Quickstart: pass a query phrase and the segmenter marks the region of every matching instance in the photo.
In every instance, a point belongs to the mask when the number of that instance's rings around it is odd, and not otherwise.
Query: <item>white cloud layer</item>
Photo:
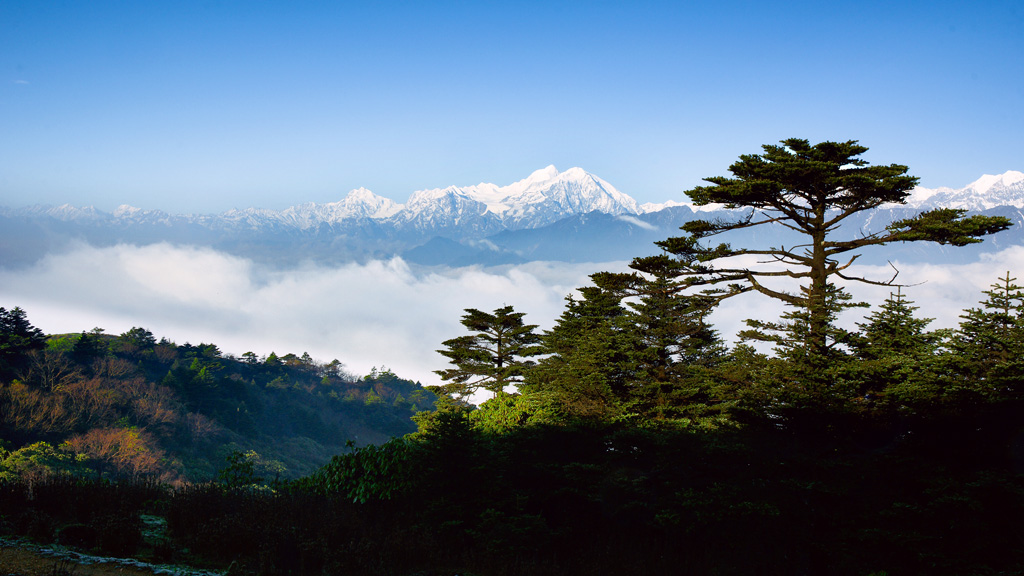
[[[1016,246],[995,253],[983,254],[978,261],[965,264],[910,264],[894,261],[893,265],[900,271],[895,281],[903,285],[902,294],[918,308],[917,317],[933,319],[929,329],[956,328],[965,309],[976,307],[986,298],[983,293],[1008,272],[1013,277],[1024,279],[1024,247]],[[781,303],[753,294],[746,294],[727,301],[711,316],[714,324],[728,339],[743,327],[746,318],[776,319],[785,309]],[[868,303],[873,306],[879,305],[896,289],[859,283],[845,283],[855,301]],[[846,273],[876,281],[886,281],[893,277],[893,268],[886,266],[854,266]],[[839,320],[840,325],[853,329],[872,309],[856,308],[847,311]]]
[[[508,304],[527,314],[526,320],[547,330],[562,311],[566,295],[589,282],[588,275],[598,270],[625,270],[625,263],[570,264],[538,262],[509,267],[415,270],[399,259],[329,268],[309,264],[286,271],[263,268],[250,261],[207,249],[160,244],[142,247],[124,245],[106,248],[80,246],[67,253],[50,255],[28,270],[0,270],[0,306],[25,308],[32,323],[48,333],[80,332],[99,326],[116,335],[138,325],[177,342],[216,343],[225,353],[308,353],[319,360],[341,359],[353,373],[364,374],[372,367],[387,366],[401,376],[429,384],[438,383],[432,371],[446,367],[445,359],[435,352],[442,341],[465,333],[458,321],[465,308],[491,310]],[[919,315],[936,319],[932,327],[955,327],[961,312],[983,300],[983,292],[1003,274],[1024,275],[1024,247],[1013,247],[964,265],[899,264],[901,283],[918,284],[903,291],[920,308]],[[773,319],[783,308],[753,294],[728,301],[712,318],[717,328],[730,338],[746,318]],[[856,299],[878,305],[891,291],[882,287],[852,286]],[[859,271],[873,278],[886,279],[892,275],[889,268],[861,266]],[[844,322],[849,325],[861,318],[866,311],[856,309]]]
[[[600,265],[567,265],[559,263],[537,263],[493,269],[467,268],[416,272],[400,259],[326,268],[310,264],[286,271],[266,269],[246,260],[208,249],[157,244],[143,247],[123,245],[106,248],[80,246],[67,253],[49,255],[30,270],[0,270],[0,306],[25,308],[31,322],[50,334],[84,331],[98,326],[115,335],[139,325],[179,343],[216,343],[225,353],[307,353],[322,361],[338,358],[353,372],[364,375],[373,367],[387,366],[403,377],[431,384],[439,382],[432,371],[446,367],[446,360],[435,351],[443,341],[465,333],[459,321],[465,307],[491,310],[508,304],[527,314],[526,321],[547,328],[561,312],[566,294],[588,282],[588,274],[603,269]]]

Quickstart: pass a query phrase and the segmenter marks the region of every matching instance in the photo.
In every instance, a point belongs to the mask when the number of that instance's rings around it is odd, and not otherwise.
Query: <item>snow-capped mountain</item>
[[[258,208],[236,209],[214,216],[182,215],[175,218],[195,223],[206,223],[216,227],[239,228],[288,227],[307,230],[323,225],[336,225],[355,220],[371,219],[401,227],[424,229],[476,228],[485,232],[507,229],[533,228],[556,222],[569,216],[597,211],[613,215],[636,215],[644,212],[635,200],[602,179],[577,167],[561,172],[553,166],[548,166],[517,182],[504,186],[488,183],[415,191],[403,205],[363,188],[353,190],[340,201],[326,204],[306,203],[278,211]],[[110,216],[90,208],[76,208],[66,205],[55,208],[33,207],[38,214],[44,213],[63,220],[112,219],[122,222],[143,218],[167,217],[166,213],[121,206]]]
[[[362,188],[353,190],[338,202],[301,204],[282,210],[250,208],[209,215],[175,215],[123,205],[111,213],[68,205],[54,207],[0,208],[0,266],[30,264],[54,247],[76,240],[97,244],[170,242],[209,246],[250,258],[282,263],[311,260],[329,263],[400,255],[424,263],[454,263],[452,254],[459,252],[459,263],[506,263],[535,259],[569,259],[575,261],[601,261],[652,252],[655,241],[679,234],[679,226],[696,218],[734,217],[715,205],[696,207],[677,200],[643,206],[602,179],[577,167],[561,172],[551,165],[504,187],[489,183],[414,191],[403,205]],[[1024,222],[1024,172],[1011,171],[997,176],[985,175],[964,188],[914,189],[906,204],[883,207],[849,224],[858,230],[876,229],[921,210],[943,206],[986,212],[999,211]],[[1016,234],[1006,233],[985,246],[1023,243]],[[755,242],[773,242],[772,238],[754,238]]]
[[[478,220],[498,223],[504,229],[534,228],[552,223],[572,215],[597,211],[613,215],[641,213],[640,207],[634,199],[619,191],[606,181],[579,168],[572,168],[560,173],[553,165],[534,172],[527,178],[506,186],[485,183],[463,187],[450,186],[442,189],[416,191],[396,215],[399,220],[409,222],[436,222],[440,220]]]
[[[467,195],[463,189],[453,186],[442,189],[424,190],[414,192],[402,209],[385,221],[402,229],[427,233],[451,235],[454,231],[455,235],[482,236],[501,230],[500,218],[488,212],[486,204]]]
[[[964,209],[972,211],[984,211],[1000,206],[1011,206],[1024,209],[1024,173],[1017,171],[1008,171],[1000,175],[985,175],[963,188],[953,189],[946,187],[931,189],[920,187],[915,188],[908,199],[907,205],[915,208],[926,209],[941,207]]]
[[[712,203],[705,205],[695,205],[689,202],[670,200],[662,203],[645,203],[640,206],[641,213],[652,213],[675,207],[686,207],[695,212],[714,212],[724,209],[724,204]]]
[[[612,215],[640,213],[640,207],[634,199],[618,190],[606,181],[577,167],[561,173],[553,165],[534,172],[527,178],[502,188],[492,188],[484,184],[466,190],[471,196],[487,204],[489,212],[499,215],[509,228],[532,227],[555,222],[570,215],[587,213],[596,211]]]
[[[504,186],[488,183],[414,191],[403,205],[362,188],[353,190],[338,202],[301,204],[282,210],[254,208],[237,209],[217,214],[175,215],[123,205],[110,214],[91,207],[79,208],[67,205],[57,207],[37,206],[16,209],[0,208],[0,245],[8,235],[37,236],[43,246],[77,239],[99,244],[167,241],[209,245],[261,258],[276,250],[275,260],[315,259],[333,261],[392,256],[441,236],[457,242],[476,242],[503,231],[534,229],[597,211],[616,216],[634,216],[642,212],[635,200],[602,179],[577,167],[561,172],[551,165],[517,182]],[[29,251],[0,250],[0,265],[33,259]],[[25,246],[21,240],[7,244]]]
[[[347,196],[339,201],[325,204],[307,203],[291,207],[281,211],[255,208],[228,211],[214,217],[226,223],[256,229],[270,225],[291,227],[306,230],[325,224],[335,223],[350,219],[375,218],[387,218],[399,212],[403,206],[387,198],[379,196],[363,187],[349,192]]]
[[[338,202],[323,204],[309,203],[291,207],[282,211],[281,215],[288,220],[294,222],[304,228],[323,222],[336,222],[347,219],[358,218],[386,218],[392,216],[401,210],[402,206],[387,198],[381,197],[363,187],[349,192],[345,198]]]
[[[92,206],[80,207],[73,206],[69,204],[64,204],[59,206],[46,206],[38,205],[29,207],[24,209],[24,213],[33,215],[46,216],[63,221],[95,221],[104,219],[109,216]]]

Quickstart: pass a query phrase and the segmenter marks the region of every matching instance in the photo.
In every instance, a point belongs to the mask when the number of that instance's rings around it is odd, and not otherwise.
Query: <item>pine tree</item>
[[[27,354],[34,350],[41,350],[45,345],[46,335],[38,328],[31,325],[24,310],[17,306],[10,310],[0,307],[0,382],[16,375],[17,371],[27,366],[28,360]]]
[[[871,360],[897,354],[908,356],[914,356],[933,353],[941,337],[940,333],[928,332],[927,328],[933,319],[915,317],[914,312],[919,309],[902,294],[902,290],[898,289],[895,293],[891,293],[882,305],[868,316],[865,322],[857,324],[860,330],[860,337],[855,346],[859,359]]]
[[[595,283],[608,290],[617,292],[629,308],[637,346],[632,355],[636,381],[630,390],[629,410],[650,416],[662,418],[686,417],[707,411],[708,405],[715,403],[714,393],[710,392],[714,379],[711,370],[725,355],[725,348],[718,334],[706,320],[716,302],[706,296],[686,294],[685,285],[679,279],[677,262],[666,254],[636,258],[629,265],[635,272],[623,274],[602,272],[591,276]]]
[[[894,286],[896,279],[874,280],[851,274],[850,268],[863,248],[897,242],[928,241],[959,246],[979,242],[981,237],[1010,227],[1007,217],[966,216],[964,210],[938,209],[892,223],[883,230],[842,239],[837,237],[837,231],[845,219],[888,203],[903,203],[917,182],[902,165],[872,166],[858,157],[869,149],[854,141],[811,144],[803,139],[787,139],[778,145],[765,145],[763,155],[744,155],[729,168],[734,177],[713,177],[705,179],[712,184],[685,192],[697,206],[720,203],[731,209],[750,208],[746,215],[732,222],[695,220],[683,226],[686,236],[671,238],[657,243],[680,261],[680,273],[689,287],[703,289],[718,300],[753,291],[806,311],[806,339],[812,354],[827,356],[830,313],[828,302],[835,281],[842,280]],[[726,232],[766,225],[778,225],[802,235],[804,241],[794,246],[733,247],[729,244],[705,245],[702,241]],[[798,293],[765,282],[774,279],[791,279],[802,283]],[[736,256],[756,256],[761,262],[755,266],[737,263]]]
[[[488,390],[496,396],[511,386],[521,383],[525,370],[534,363],[526,358],[539,354],[540,337],[534,331],[538,326],[523,324],[524,313],[514,312],[513,306],[506,306],[489,313],[467,308],[460,322],[474,334],[459,337],[442,342],[446,349],[437,351],[451,360],[456,368],[434,371],[447,383],[430,388],[438,392],[463,401],[480,389]]]
[[[751,318],[745,322],[750,328],[742,331],[737,335],[743,340],[753,340],[772,343],[778,356],[796,365],[805,366],[813,371],[822,368],[825,364],[841,361],[848,357],[847,348],[853,337],[849,331],[837,326],[835,322],[839,314],[844,310],[855,307],[866,307],[865,303],[853,302],[850,294],[828,282],[825,288],[824,300],[817,320],[824,320],[824,332],[817,343],[811,336],[815,319],[809,307],[800,305],[791,305],[789,310],[781,315],[780,321],[769,322]]]
[[[635,380],[635,367],[632,351],[637,348],[636,334],[627,311],[621,305],[622,296],[595,286],[579,288],[581,298],[567,297],[567,307],[552,329],[542,336],[543,352],[547,355],[528,372],[522,391],[557,412],[573,418],[608,418],[620,412],[622,403]]]
[[[991,400],[1014,398],[1024,395],[1024,303],[1024,290],[1008,272],[984,293],[987,297],[981,304],[981,308],[970,308],[961,316],[962,320],[952,339],[952,355],[958,380],[957,384],[961,389]]]
[[[917,309],[898,289],[876,310],[858,325],[860,331],[852,344],[857,362],[851,363],[847,376],[855,380],[856,401],[872,405],[882,404],[898,407],[910,406],[917,408],[937,402],[941,397],[937,360],[943,351],[942,347],[949,334],[948,330],[928,331],[931,318],[918,318],[914,314]]]
[[[844,384],[843,373],[851,359],[849,348],[854,339],[854,334],[834,324],[841,311],[854,307],[866,306],[862,303],[851,302],[852,296],[828,282],[819,313],[816,317],[807,305],[793,304],[777,321],[747,320],[748,329],[740,331],[738,335],[742,341],[759,341],[773,344],[774,357],[764,360],[765,371],[749,385],[755,388],[762,408],[785,407],[785,411],[800,410],[808,407],[829,412],[844,409],[850,392]],[[824,332],[816,342],[812,335],[815,322],[823,322]],[[768,409],[777,415],[781,412]]]

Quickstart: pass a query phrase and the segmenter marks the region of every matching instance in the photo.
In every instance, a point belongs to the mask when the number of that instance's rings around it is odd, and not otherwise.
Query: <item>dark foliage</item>
[[[742,430],[710,433],[627,426],[583,427],[525,427],[503,435],[489,435],[471,427],[467,419],[450,418],[420,438],[407,441],[387,456],[405,485],[392,477],[350,476],[351,483],[331,484],[337,468],[368,465],[357,457],[337,460],[320,473],[327,486],[344,495],[359,491],[365,481],[377,486],[379,499],[368,501],[362,508],[379,520],[394,514],[403,533],[440,535],[447,547],[433,552],[434,565],[493,574],[619,574],[659,572],[693,574],[963,574],[1024,568],[1024,542],[1012,525],[1024,509],[1024,482],[1002,450],[993,449],[1014,440],[1010,430],[969,433],[978,416],[950,418],[937,425],[919,423],[911,440],[894,422],[833,421],[827,429],[782,430],[769,421],[751,424]]]
[[[18,307],[8,310],[0,306],[0,380],[10,377],[25,367],[28,353],[32,351],[42,349],[45,341],[45,335],[40,330],[29,323],[25,311]]]

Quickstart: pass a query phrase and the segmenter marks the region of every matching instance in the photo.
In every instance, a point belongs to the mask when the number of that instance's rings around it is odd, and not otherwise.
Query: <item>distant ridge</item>
[[[1011,206],[1024,209],[1024,173],[1017,171],[1008,171],[999,175],[985,175],[963,188],[955,189],[944,187],[933,189],[918,187],[913,190],[907,204],[915,208],[935,208],[939,207],[958,208],[976,211],[987,210],[1001,206]]]
[[[549,165],[505,187],[488,183],[414,191],[405,203],[398,203],[364,188],[354,189],[338,202],[301,204],[282,210],[248,208],[211,215],[176,215],[122,205],[112,213],[72,205],[0,208],[0,267],[30,264],[50,251],[78,240],[101,246],[122,243],[146,244],[158,242],[206,246],[256,260],[284,264],[308,260],[330,264],[403,255],[430,265],[498,264],[533,260],[602,261],[652,253],[654,241],[679,234],[679,226],[695,218],[715,218],[722,206],[692,206],[682,194],[680,199],[642,205],[598,176],[576,167],[561,172]],[[914,188],[906,205],[886,206],[855,223],[866,231],[917,211],[939,207],[961,208],[978,212],[998,210],[1024,221],[1024,172],[1009,171],[999,175],[984,175],[964,188]],[[1017,244],[1015,233],[1006,232],[985,243],[986,247]]]
[[[613,215],[635,215],[656,212],[672,207],[687,207],[694,211],[715,211],[719,206],[693,206],[681,192],[680,199],[641,205],[606,181],[578,167],[561,172],[552,165],[532,173],[526,178],[505,186],[486,183],[414,191],[403,205],[364,188],[353,189],[340,201],[322,204],[304,203],[278,211],[253,207],[232,210],[215,215],[171,214],[158,210],[147,210],[123,204],[112,213],[105,213],[91,206],[79,207],[68,204],[57,206],[37,205],[19,208],[0,208],[0,214],[8,216],[47,216],[64,221],[89,221],[150,222],[180,220],[211,225],[219,221],[258,228],[271,222],[304,230],[324,224],[334,224],[348,220],[368,219],[409,223],[454,222],[473,216],[498,222],[503,229],[535,228],[556,222],[566,217],[595,211]],[[980,211],[1002,206],[1024,207],[1024,172],[1011,170],[999,175],[984,175],[962,189],[915,187],[905,205],[915,208],[953,207]]]

